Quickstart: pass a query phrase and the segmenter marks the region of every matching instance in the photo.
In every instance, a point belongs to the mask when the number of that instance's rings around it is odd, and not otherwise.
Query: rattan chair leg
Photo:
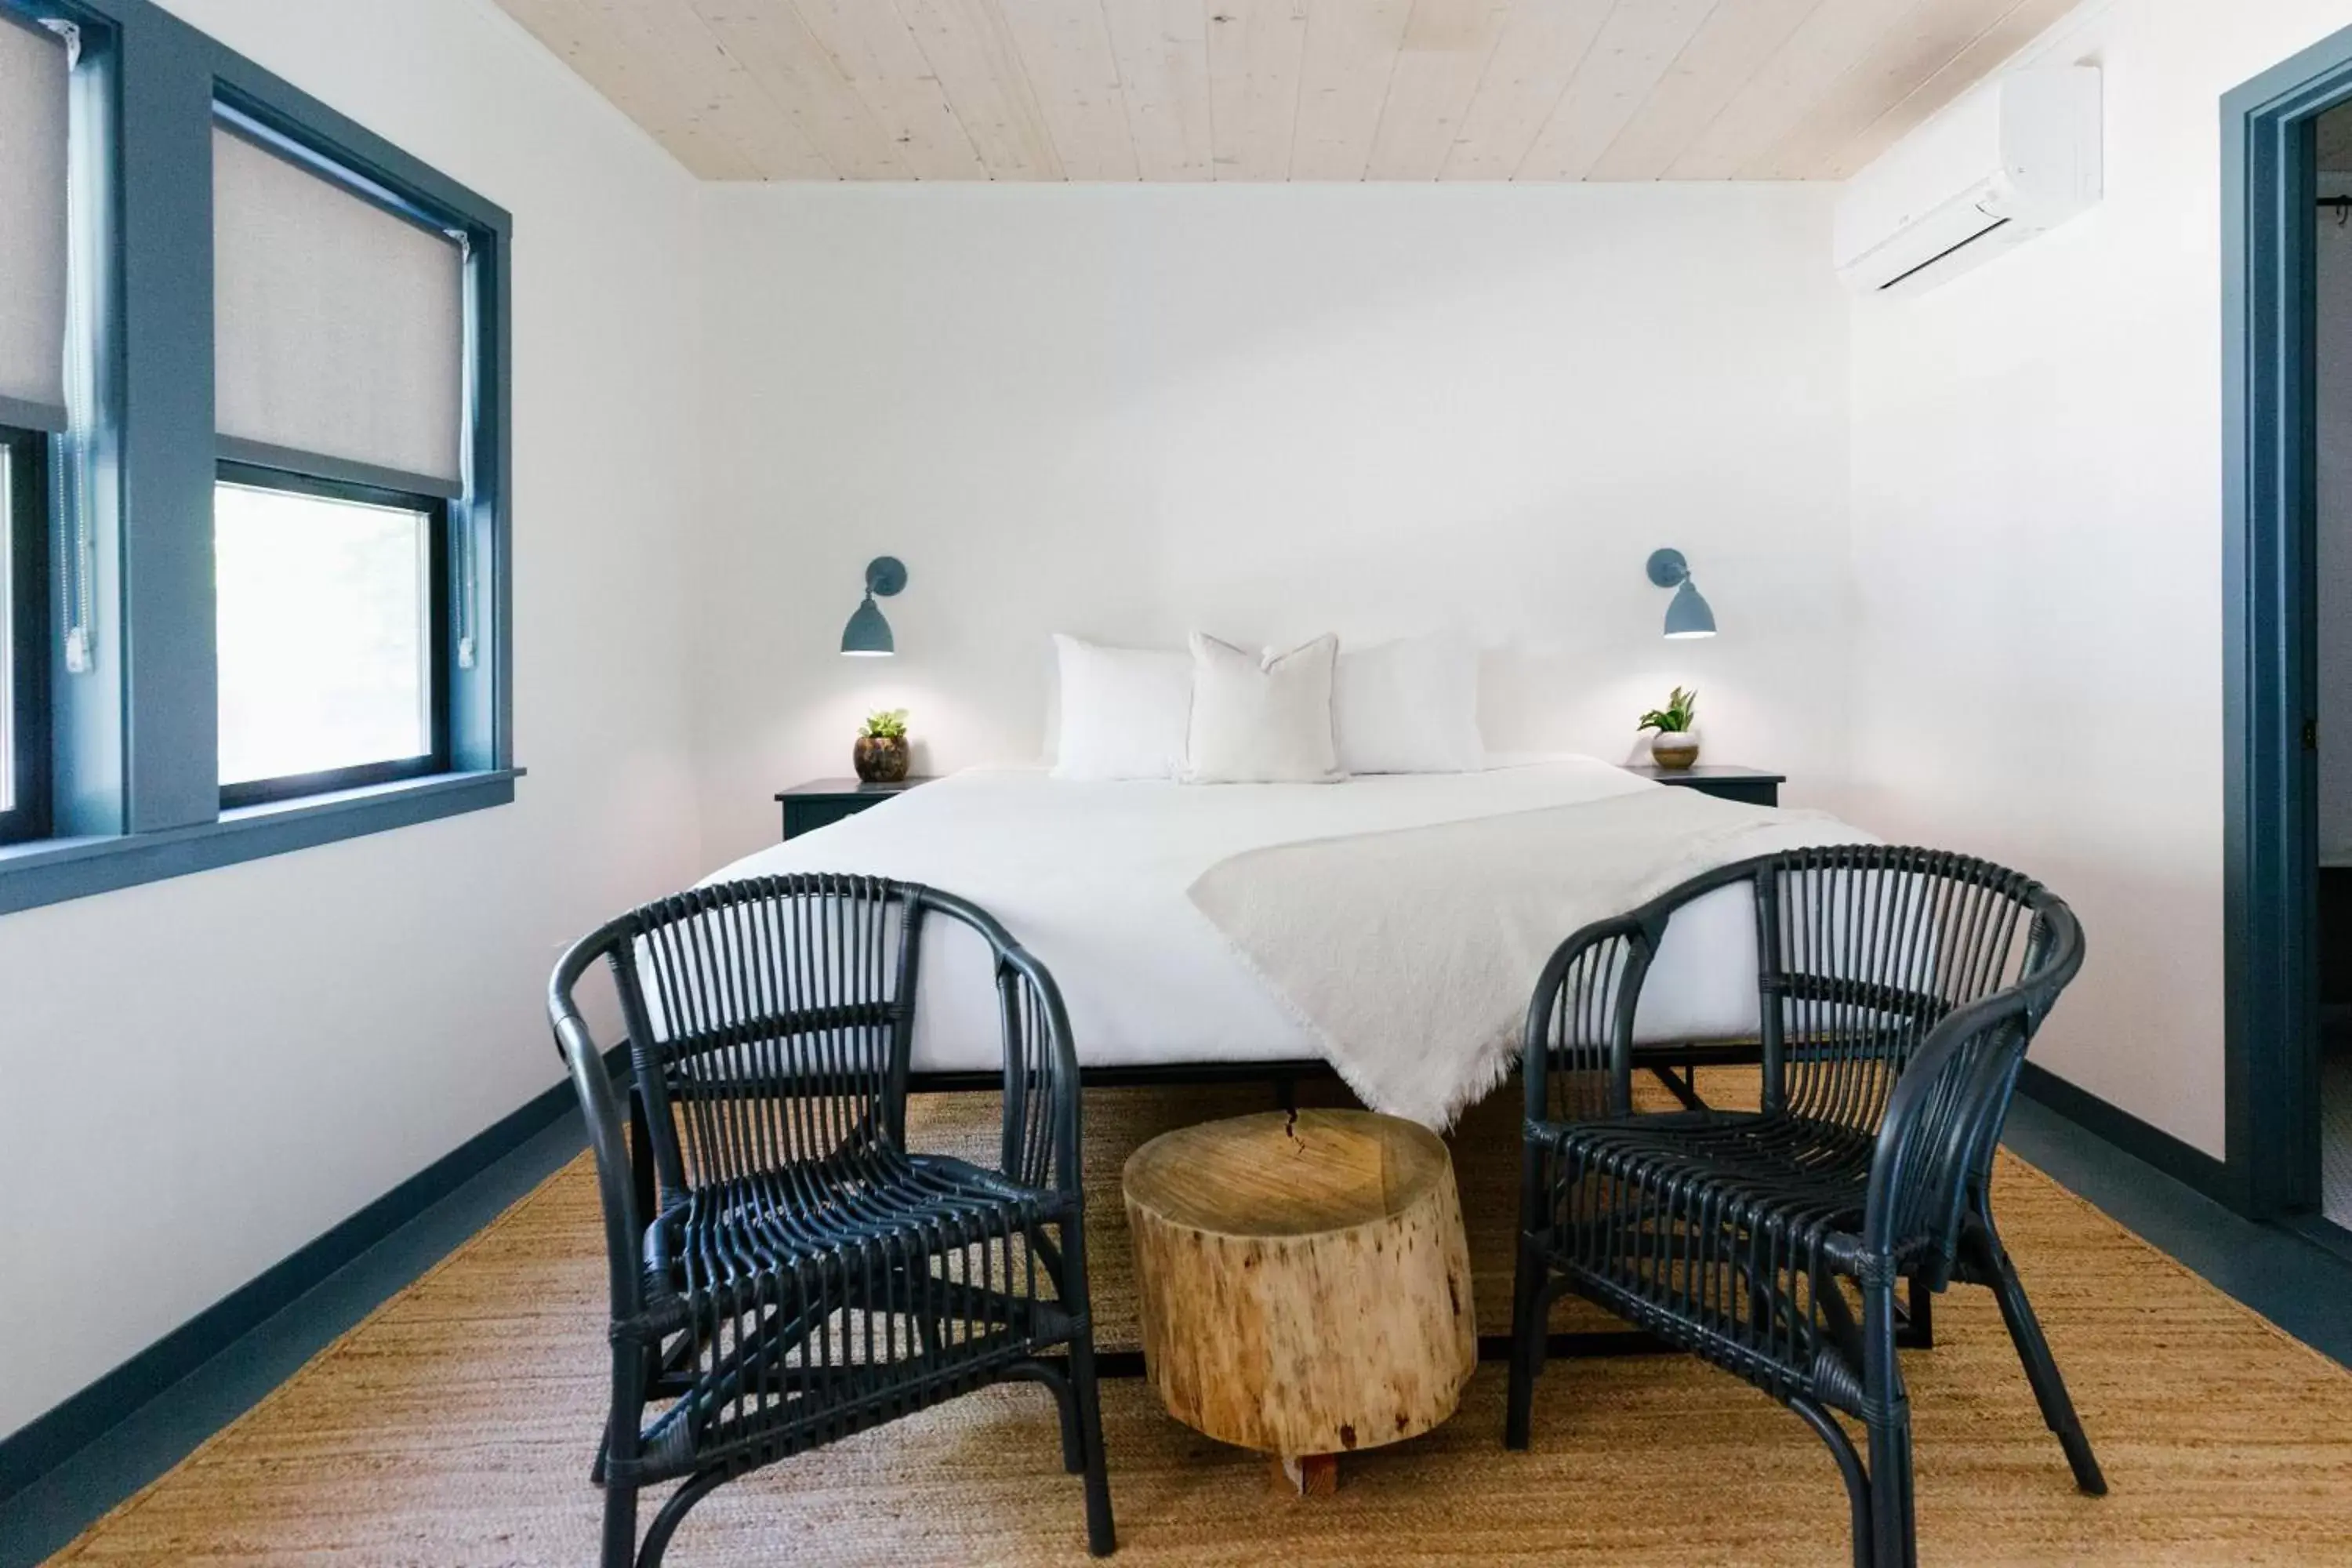
[[[1515,1271],[1511,1352],[1504,1441],[1507,1449],[1525,1450],[1531,1445],[1531,1411],[1535,1383],[1541,1370],[1547,1347],[1546,1281],[1549,1264],[1523,1231],[1519,1256]]]
[[[1107,1460],[1100,1417],[1098,1382],[1095,1362],[1094,1332],[1082,1223],[1074,1214],[1063,1229],[1065,1247],[1060,1261],[1062,1295],[1079,1325],[1069,1342],[1069,1378],[1072,1401],[1076,1410],[1082,1454],[1089,1552],[1097,1556],[1108,1556],[1116,1550],[1116,1532],[1107,1474]]]
[[[1913,1502],[1913,1473],[1908,1412],[1906,1406],[1887,1419],[1868,1424],[1869,1473],[1872,1523],[1872,1563],[1874,1568],[1916,1568],[1916,1530]]]
[[[635,1568],[636,1558],[636,1488],[613,1483],[604,1488],[604,1532],[601,1554],[602,1568]]]
[[[2060,1372],[2008,1254],[1995,1237],[1990,1243],[1993,1258],[1991,1284],[2007,1326],[2048,1427],[2059,1439],[2081,1491],[2103,1497],[2108,1489]]]
[[[1116,1549],[1116,1532],[1107,1474],[1107,1460],[1101,1426],[1097,1381],[1091,1329],[1072,1341],[1071,1352],[1073,1396],[1077,1406],[1083,1451],[1088,1550],[1095,1556],[1109,1556]]]
[[[1903,1331],[1899,1342],[1906,1349],[1934,1349],[1933,1303],[1935,1292],[1924,1278],[1913,1276],[1908,1282]]]
[[[1874,1568],[1915,1568],[1916,1558],[1909,1411],[1896,1350],[1897,1321],[1893,1279],[1866,1282],[1863,1289],[1863,1318],[1865,1424],[1868,1436]]]
[[[1087,1450],[1082,1420],[1078,1411],[1075,1394],[1065,1388],[1062,1392],[1066,1396],[1059,1400],[1062,1422],[1063,1461],[1066,1474],[1077,1475],[1085,1473],[1087,1464]]]

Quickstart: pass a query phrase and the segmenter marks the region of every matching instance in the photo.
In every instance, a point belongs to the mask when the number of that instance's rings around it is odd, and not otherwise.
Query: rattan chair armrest
[[[1868,1181],[1862,1246],[1870,1258],[1893,1260],[1929,1247],[1948,1257],[1957,1240],[1969,1173],[2000,1133],[2013,1087],[2014,1068],[2000,1052],[1974,1049],[1998,1031],[2029,1027],[2032,1004],[2026,986],[1989,996],[1954,1013],[1928,1035],[1894,1088],[1880,1128]]]
[[[551,981],[549,1008],[558,1045],[582,1103],[589,1144],[592,1151],[606,1237],[613,1320],[619,1324],[642,1315],[646,1300],[637,1265],[644,1243],[644,1222],[636,1213],[629,1155],[612,1079],[603,1054],[572,1000],[572,991],[584,970],[611,949],[610,929],[587,938],[563,957]]]
[[[1051,1155],[1051,1183],[1055,1190],[1071,1194],[1079,1194],[1082,1104],[1080,1072],[1064,1000],[1050,972],[1022,947],[1007,946],[999,961],[1035,991],[1047,1035],[1041,1059],[1051,1063],[1043,1086],[1025,1086],[1030,1090],[1042,1087],[1049,1100],[1045,1124],[1031,1133],[1047,1139]],[[1024,1147],[1007,1149],[1003,1176],[1019,1183],[1034,1171],[1033,1153]],[[1006,1037],[1004,1070],[1009,1093],[1015,1080],[1032,1074],[1033,1065],[1021,1059],[1014,1038]]]
[[[1948,1263],[1958,1240],[1967,1188],[1985,1176],[2007,1112],[2026,1047],[2063,989],[2079,971],[2085,952],[2080,927],[2071,910],[2055,901],[2038,914],[2021,980],[1950,1013],[1922,1041],[1887,1099],[1869,1178],[1863,1241],[1871,1253],[1896,1258],[1917,1247],[1933,1247]],[[1992,1048],[2005,1036],[2016,1046],[2012,1051]]]
[[[915,894],[920,909],[940,911],[976,931],[992,951],[999,1001],[1005,1114],[998,1174],[1017,1184],[1034,1189],[1048,1187],[1073,1196],[1080,1193],[1081,1102],[1079,1071],[1066,1005],[1049,969],[1017,943],[995,918],[965,899],[928,886]]]

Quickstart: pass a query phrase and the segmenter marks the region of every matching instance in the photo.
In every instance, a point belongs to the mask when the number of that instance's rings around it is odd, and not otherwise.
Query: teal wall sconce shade
[[[887,622],[869,594],[853,614],[845,629],[841,644],[841,652],[847,656],[866,657],[888,656],[895,652],[893,634]]]
[[[1664,617],[1664,636],[1668,638],[1694,638],[1716,636],[1717,626],[1710,606],[1695,586],[1685,557],[1676,550],[1666,548],[1654,552],[1646,565],[1647,577],[1656,586],[1676,588]]]
[[[870,562],[866,572],[866,595],[845,626],[840,647],[842,655],[855,657],[884,657],[895,654],[895,640],[890,626],[876,602],[877,595],[887,597],[898,595],[907,584],[907,571],[895,557],[882,556]]]
[[[1717,629],[1710,607],[1690,581],[1685,580],[1670,603],[1665,616],[1664,635],[1669,638],[1702,637],[1715,636]]]

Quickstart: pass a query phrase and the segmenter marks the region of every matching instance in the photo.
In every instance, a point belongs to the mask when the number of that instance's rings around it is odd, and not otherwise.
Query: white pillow
[[[1338,647],[1337,637],[1328,634],[1282,655],[1252,653],[1197,632],[1192,635],[1192,694],[1185,783],[1326,783],[1339,780],[1332,722],[1332,679]]]
[[[1485,767],[1485,753],[1476,717],[1478,671],[1476,649],[1462,637],[1444,632],[1341,652],[1335,670],[1333,709],[1339,765],[1349,773],[1472,773]]]
[[[1059,721],[1054,778],[1076,780],[1173,778],[1183,769],[1192,686],[1192,660],[1185,652],[1104,647],[1058,634],[1055,637],[1059,667]]]

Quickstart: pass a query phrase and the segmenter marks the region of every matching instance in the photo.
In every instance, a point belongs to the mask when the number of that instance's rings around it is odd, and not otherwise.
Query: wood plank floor
[[[2003,1155],[1995,1204],[2114,1486],[2105,1500],[2080,1498],[2036,1412],[1989,1296],[1958,1288],[1939,1304],[1937,1348],[1910,1354],[1924,1560],[1969,1563],[2352,1562],[2352,1374],[2283,1334],[2015,1159]],[[597,1500],[585,1477],[604,1392],[603,1270],[592,1185],[575,1163],[326,1352],[261,1405],[89,1531],[57,1560],[80,1563],[577,1564],[593,1561]],[[1533,1453],[1500,1449],[1501,1369],[1481,1369],[1454,1419],[1423,1438],[1352,1458],[1337,1497],[1299,1502],[1273,1495],[1263,1461],[1175,1426],[1139,1382],[1108,1384],[1105,1415],[1124,1563],[1822,1563],[1844,1556],[1844,1500],[1825,1450],[1792,1416],[1729,1379],[1677,1357],[1555,1363],[1539,1390]],[[671,1552],[674,1564],[1076,1563],[1084,1558],[1078,1484],[1060,1472],[1055,1422],[1042,1390],[999,1388],[724,1488],[690,1518]],[[1160,1128],[1264,1105],[1246,1090],[1104,1091],[1089,1097],[1088,1161],[1104,1344],[1132,1344],[1134,1322],[1115,1175],[1127,1150]],[[1507,1318],[1514,1106],[1506,1093],[1475,1110],[1454,1139],[1484,1328]],[[970,1097],[926,1102],[916,1119],[934,1146],[984,1143],[993,1101]]]

